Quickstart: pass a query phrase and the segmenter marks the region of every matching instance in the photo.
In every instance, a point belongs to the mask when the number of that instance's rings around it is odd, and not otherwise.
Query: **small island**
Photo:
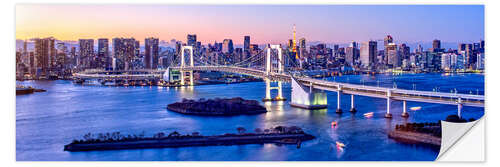
[[[234,97],[236,98],[224,99],[217,98],[213,99],[201,99],[197,100],[183,99],[182,102],[178,102],[167,105],[167,109],[171,111],[177,112],[183,114],[195,115],[214,116],[224,116],[245,115],[258,114],[267,112],[267,109],[263,106],[260,105],[258,101],[254,100],[246,100],[240,97]]]
[[[440,146],[441,144],[442,130],[441,125],[441,121],[436,122],[412,123],[401,124],[396,125],[395,130],[391,131],[388,135],[388,137],[400,142],[416,144],[417,143],[421,144],[425,144],[435,146]],[[460,123],[465,122],[475,121],[475,119],[469,119],[468,121],[456,115],[449,115],[445,121],[450,122]]]
[[[237,128],[238,134],[228,133],[222,135],[204,136],[198,132],[194,132],[191,134],[182,135],[176,131],[172,132],[167,135],[161,131],[151,137],[144,137],[144,133],[137,135],[123,135],[117,132],[103,134],[101,133],[96,135],[89,133],[84,135],[84,139],[76,140],[64,146],[64,151],[71,151],[69,152],[80,151],[109,150],[130,149],[159,148],[172,148],[198,146],[225,146],[232,145],[255,144],[263,144],[267,143],[282,144],[296,144],[298,149],[302,143],[300,142],[314,139],[315,137],[302,131],[302,129],[296,126],[292,126],[288,127],[284,126],[279,126],[272,128],[263,130],[259,128],[255,128],[255,133],[246,133],[246,129],[242,127]]]
[[[391,131],[388,135],[388,137],[400,142],[415,144],[425,144],[435,146],[441,146],[441,126],[440,122],[426,122],[424,123],[408,123],[400,125],[396,125],[395,130]]]

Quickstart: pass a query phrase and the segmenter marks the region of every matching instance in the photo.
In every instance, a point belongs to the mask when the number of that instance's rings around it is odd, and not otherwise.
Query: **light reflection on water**
[[[329,107],[325,109],[312,111],[290,107],[289,101],[262,103],[270,111],[264,114],[227,117],[188,116],[166,111],[166,105],[187,98],[228,98],[240,96],[246,99],[261,100],[265,91],[265,84],[261,82],[231,84],[178,87],[134,87],[88,86],[75,85],[68,81],[26,81],[17,83],[46,89],[49,91],[30,95],[16,96],[16,160],[434,160],[438,153],[437,149],[416,145],[401,144],[387,138],[387,132],[397,124],[408,122],[436,121],[456,112],[456,106],[408,102],[407,107],[422,106],[421,110],[415,111],[408,110],[410,117],[406,119],[400,117],[402,110],[402,102],[392,102],[391,109],[394,119],[383,119],[386,110],[385,99],[355,96],[357,113],[350,114],[350,96],[342,95],[341,106],[345,112],[341,115],[335,113],[336,105],[336,92],[327,92]],[[297,150],[296,145],[284,145],[278,146],[274,144],[176,148],[87,152],[71,153],[62,151],[64,145],[88,132],[101,133],[119,131],[123,134],[138,134],[144,131],[148,136],[161,131],[169,133],[175,130],[183,133],[200,132],[206,135],[230,133],[236,133],[235,128],[241,126],[251,132],[256,128],[269,128],[277,125],[298,126],[317,137],[315,140],[303,142],[301,148]],[[442,76],[437,74],[410,74],[406,75],[348,76],[336,77],[336,81],[363,82],[368,85],[391,86],[395,81],[400,88],[411,88],[415,82],[419,85],[416,89],[424,89],[439,86],[443,89],[457,88],[461,91],[479,90],[480,93],[484,92],[484,76],[475,74]],[[480,118],[484,112],[483,108],[464,107],[462,115],[466,118]],[[284,84],[283,97],[290,99],[290,84]],[[347,146],[341,151],[334,146],[337,140]],[[367,118],[362,115],[373,111],[373,117]],[[331,121],[336,121],[339,126],[332,128]],[[277,94],[273,90],[272,97]]]

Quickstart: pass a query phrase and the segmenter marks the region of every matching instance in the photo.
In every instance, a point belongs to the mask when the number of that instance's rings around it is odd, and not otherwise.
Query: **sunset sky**
[[[296,23],[297,31],[297,38],[305,37],[309,41],[337,42],[362,41],[382,39],[385,35],[390,34],[398,41],[407,41],[411,42],[430,41],[436,38],[446,42],[469,42],[484,39],[484,6],[480,5],[394,5],[388,6],[372,5],[261,5],[118,5],[16,5],[16,39],[23,39],[52,36],[61,40],[77,40],[81,38],[94,38],[133,37],[142,41],[147,37],[155,37],[168,41],[172,39],[186,41],[186,34],[197,34],[198,40],[204,43],[217,41],[221,42],[225,38],[233,39],[234,43],[239,44],[243,43],[243,36],[250,35],[253,43],[283,43],[292,37],[292,26]]]

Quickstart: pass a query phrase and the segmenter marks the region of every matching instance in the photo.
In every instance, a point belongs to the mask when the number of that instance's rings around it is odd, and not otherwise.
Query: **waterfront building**
[[[94,39],[79,39],[79,54],[80,52],[79,60],[81,64],[79,64],[79,67],[84,69],[87,68],[92,68],[91,65],[92,60],[93,62],[94,54]]]
[[[126,70],[131,69],[132,62],[136,54],[136,46],[137,44],[135,39],[133,38],[113,38],[113,61],[114,65],[113,69]]]
[[[477,57],[476,64],[476,69],[479,70],[484,70],[484,58],[485,54],[483,53],[478,53],[476,57]]]
[[[156,69],[158,68],[159,54],[159,40],[160,39],[151,37],[145,39],[145,44],[144,48],[145,50],[144,63],[144,67],[147,69]]]
[[[473,45],[471,44],[466,44],[465,47],[465,66],[468,68],[472,67],[475,63],[477,59],[476,60],[476,56],[474,56],[473,51]]]
[[[368,67],[376,64],[377,45],[377,42],[375,41],[369,41],[367,42],[363,42],[360,49],[360,58],[361,62],[364,67]]]
[[[451,63],[452,65],[451,60],[451,53],[444,53],[442,54],[441,55],[441,69],[447,71],[449,71],[450,70],[452,66]]]
[[[35,40],[34,38],[35,46],[35,62],[36,60],[35,66],[36,76],[38,77],[43,74],[47,76],[48,75],[49,61],[49,52],[50,54],[49,44],[50,38],[43,38],[45,39],[36,38]]]
[[[97,56],[100,62],[101,67],[107,68],[111,68],[111,57],[109,54],[109,40],[106,38],[102,38],[98,39],[98,45]]]

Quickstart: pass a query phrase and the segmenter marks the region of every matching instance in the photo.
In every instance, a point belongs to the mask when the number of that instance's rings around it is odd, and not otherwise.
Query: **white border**
[[[498,149],[500,149],[498,142],[499,133],[497,128],[500,121],[496,121],[499,117],[500,107],[489,104],[500,98],[500,88],[494,86],[500,84],[498,74],[500,66],[496,65],[500,62],[499,39],[500,27],[498,21],[498,16],[500,16],[500,11],[498,1],[494,0],[408,0],[343,0],[331,1],[309,0],[243,0],[239,1],[223,0],[175,0],[166,2],[161,0],[76,0],[71,3],[92,3],[101,4],[118,3],[141,4],[145,3],[152,4],[164,3],[177,4],[485,4],[485,17],[486,62],[486,99],[486,117],[493,119],[489,121],[483,120],[487,125],[487,130],[492,130],[485,135],[491,138],[486,141],[486,163],[466,163],[404,162],[391,163],[387,162],[292,162],[15,162],[15,97],[14,89],[15,83],[15,56],[15,3],[70,3],[64,0],[44,0],[43,2],[34,0],[25,1],[19,0],[2,1],[1,10],[2,24],[1,28],[2,38],[0,45],[2,49],[2,60],[0,63],[2,78],[1,83],[2,95],[0,101],[1,105],[4,110],[0,111],[2,115],[0,120],[3,135],[0,139],[1,148],[0,163],[6,166],[123,166],[163,166],[167,165],[176,166],[250,166],[302,166],[306,165],[325,166],[339,165],[346,166],[361,166],[359,165],[380,166],[437,166],[459,166],[464,165],[499,166]],[[478,128],[473,128],[474,132]]]

